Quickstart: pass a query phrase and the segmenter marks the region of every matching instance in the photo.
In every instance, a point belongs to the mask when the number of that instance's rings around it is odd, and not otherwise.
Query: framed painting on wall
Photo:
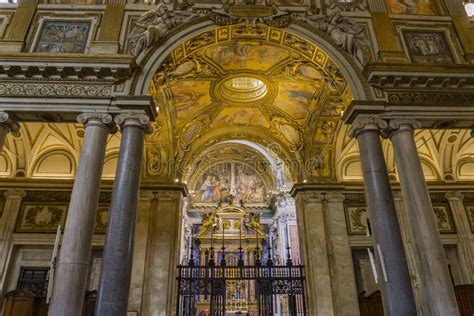
[[[99,234],[105,234],[108,222],[109,216],[109,205],[103,204],[99,204],[96,215],[96,221],[95,226],[94,233]]]
[[[58,225],[61,225],[62,230],[64,230],[68,207],[68,203],[49,203],[45,204],[44,202],[25,202],[22,206],[16,228],[15,232],[45,233],[55,233]]]
[[[345,205],[345,212],[347,225],[348,235],[367,235],[367,219],[369,218],[367,206],[363,205]]]
[[[428,64],[451,64],[455,62],[452,52],[445,35],[444,31],[412,31],[404,30],[402,33],[409,56],[413,63]]]
[[[34,52],[51,53],[85,53],[90,36],[92,23],[91,20],[50,20],[44,19],[39,28],[39,33],[36,38],[36,42],[33,50]]]
[[[389,5],[391,13],[398,14],[403,14],[424,15],[436,15],[437,13],[435,0],[388,0]]]

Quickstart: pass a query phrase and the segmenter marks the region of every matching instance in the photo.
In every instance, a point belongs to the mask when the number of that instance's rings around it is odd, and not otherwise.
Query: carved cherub
[[[199,16],[199,15],[189,11],[179,10],[169,11],[167,6],[161,3],[160,3],[156,9],[145,13],[141,16],[135,24],[136,25],[129,34],[128,39],[130,44],[129,49],[133,56],[137,56],[146,48],[150,47],[160,39],[167,35],[171,29],[190,20]]]

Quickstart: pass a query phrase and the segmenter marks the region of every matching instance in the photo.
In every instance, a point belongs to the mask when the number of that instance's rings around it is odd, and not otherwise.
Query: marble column
[[[4,194],[6,200],[3,209],[3,213],[0,209],[0,298],[3,298],[2,289],[4,289],[9,259],[12,251],[12,239],[17,219],[21,206],[22,200],[26,194],[25,190],[15,189],[9,189]]]
[[[331,282],[331,276],[327,245],[328,243],[327,228],[323,205],[324,197],[321,193],[312,191],[301,191],[296,193],[296,207],[299,236],[300,252],[305,268],[308,304],[308,315],[335,315],[332,289]]]
[[[115,117],[115,122],[121,126],[122,133],[120,151],[112,196],[110,212],[103,255],[96,307],[96,314],[103,316],[114,316],[127,315],[133,257],[136,217],[144,144],[144,136],[150,119],[146,114],[120,114]]]
[[[391,187],[380,140],[380,128],[386,127],[387,122],[372,118],[356,120],[351,127],[350,136],[356,138],[358,143],[363,174],[368,210],[371,223],[375,254],[377,258],[378,281],[380,286],[384,310],[386,315],[416,315],[416,306],[410,280],[410,276],[394,202]]]
[[[332,272],[331,282],[334,295],[334,307],[336,315],[347,316],[359,315],[359,311],[358,298],[351,250],[348,237],[344,209],[344,195],[339,192],[328,192],[325,196],[329,241],[328,248],[330,268]]]
[[[85,134],[78,167],[76,173],[72,194],[56,271],[54,278],[53,292],[49,308],[49,316],[78,316],[82,314],[82,306],[86,287],[93,233],[99,196],[102,172],[107,138],[112,128],[112,118],[109,114],[85,113],[78,116],[78,122],[85,125]]]
[[[0,152],[2,152],[6,137],[10,132],[17,132],[19,129],[19,125],[14,122],[9,114],[5,112],[0,112]]]
[[[427,308],[426,313],[431,316],[455,316],[459,314],[453,287],[449,273],[444,250],[439,237],[436,220],[429,193],[424,176],[414,137],[414,128],[419,128],[420,124],[416,121],[400,120],[391,120],[386,133],[393,145],[395,157],[405,208],[412,226],[413,245],[417,253],[416,260],[417,270],[419,274],[419,281],[423,304]]]
[[[459,192],[446,192],[446,198],[448,199],[453,215],[453,217],[459,240],[458,246],[462,263],[461,267],[463,280],[464,284],[474,284],[474,235],[471,230],[468,217],[463,203],[464,195]]]
[[[181,237],[181,223],[183,208],[185,189],[183,186],[174,186],[170,184],[168,188],[161,188],[156,191],[155,198],[152,203],[150,216],[145,269],[145,279],[143,292],[142,315],[166,316],[174,314],[175,307],[176,279],[176,267],[179,261],[179,248]]]

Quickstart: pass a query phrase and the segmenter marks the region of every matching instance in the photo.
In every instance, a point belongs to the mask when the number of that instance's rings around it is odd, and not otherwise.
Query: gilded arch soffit
[[[201,137],[211,135],[222,128],[234,132],[243,130],[259,139],[276,139],[293,164],[305,165],[305,157],[321,156],[322,162],[306,164],[309,169],[295,171],[298,177],[304,178],[319,177],[331,178],[335,175],[332,171],[334,135],[339,126],[341,113],[352,99],[351,89],[335,62],[319,47],[288,31],[261,24],[254,26],[236,24],[207,30],[178,45],[162,64],[151,82],[149,92],[161,109],[157,122],[157,134],[149,138],[149,146],[153,146],[153,142],[166,142],[171,155],[178,159],[189,158],[189,152],[200,152],[196,145]],[[321,164],[328,165],[327,170],[321,171]],[[318,170],[310,170],[316,164]]]

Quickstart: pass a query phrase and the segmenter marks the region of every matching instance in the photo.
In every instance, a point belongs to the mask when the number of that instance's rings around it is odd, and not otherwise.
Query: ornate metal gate
[[[195,265],[192,258],[187,265],[178,265],[177,290],[177,300],[176,315],[183,316],[208,316],[242,315],[263,316],[286,315],[295,316],[306,315],[304,273],[302,265],[294,265],[289,258],[285,265],[273,265],[272,260],[268,260],[264,265],[259,259],[252,266],[244,265],[242,259],[235,265],[227,265],[224,259],[217,266],[212,259],[205,265]],[[198,305],[202,307],[198,313]]]

